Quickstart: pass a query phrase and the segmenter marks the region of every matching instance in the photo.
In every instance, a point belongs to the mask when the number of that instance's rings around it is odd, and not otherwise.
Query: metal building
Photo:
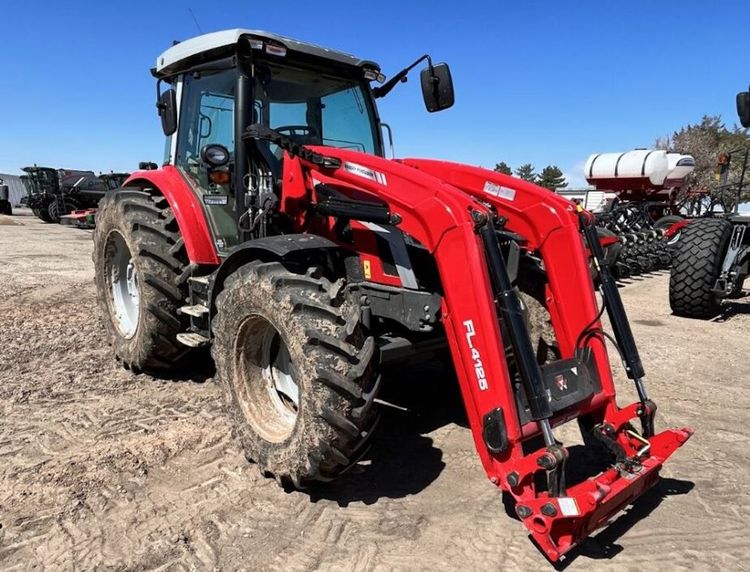
[[[27,192],[19,176],[15,175],[0,173],[0,178],[4,182],[1,184],[7,185],[9,189],[9,200],[12,206],[14,207],[18,206],[22,197],[26,196]]]

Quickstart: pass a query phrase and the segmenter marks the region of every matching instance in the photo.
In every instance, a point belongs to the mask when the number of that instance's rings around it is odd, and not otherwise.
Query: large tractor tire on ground
[[[165,198],[152,192],[125,188],[107,193],[100,203],[96,219],[93,256],[98,304],[102,313],[107,334],[116,356],[128,368],[146,371],[166,370],[175,367],[188,350],[176,340],[176,335],[188,328],[187,320],[176,312],[187,298],[188,262],[182,238],[172,212]]]
[[[52,219],[50,218],[46,207],[41,209],[32,209],[33,214],[42,221],[46,223],[51,223]]]
[[[331,480],[358,460],[365,451],[365,444],[375,424],[376,416],[373,403],[380,379],[375,368],[376,350],[374,339],[366,335],[360,321],[360,309],[343,294],[341,281],[332,283],[312,268],[303,274],[293,272],[278,262],[252,262],[240,268],[228,278],[216,302],[217,315],[212,321],[213,338],[212,353],[234,432],[249,459],[257,463],[264,474],[275,477],[282,486],[303,487],[310,482]]]
[[[74,210],[78,209],[78,203],[74,199],[66,198],[62,201],[63,206],[61,211],[57,199],[50,202],[47,208],[48,222],[59,223],[61,222],[61,216],[67,215]]]
[[[726,254],[732,231],[732,224],[725,220],[708,218],[695,220],[686,226],[682,233],[672,265],[669,290],[670,305],[674,313],[681,316],[696,318],[708,318],[720,313],[720,300],[713,290]]]

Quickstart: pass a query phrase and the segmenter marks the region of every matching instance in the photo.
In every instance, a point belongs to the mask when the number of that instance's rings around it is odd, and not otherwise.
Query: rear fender
[[[123,184],[124,187],[155,188],[165,197],[171,208],[181,233],[189,260],[192,264],[213,265],[218,265],[220,261],[200,200],[180,173],[174,166],[168,165],[156,170],[135,171]]]

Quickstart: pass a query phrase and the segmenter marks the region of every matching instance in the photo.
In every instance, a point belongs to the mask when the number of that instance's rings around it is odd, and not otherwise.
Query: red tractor
[[[420,77],[426,110],[434,113],[454,104],[453,86],[448,66],[425,55],[386,82],[377,63],[258,30],[231,30],[209,34],[176,44],[159,56],[155,70],[159,113],[168,145],[163,168],[134,172],[122,188],[108,193],[98,211],[94,257],[98,300],[117,359],[133,370],[159,371],[174,368],[196,347],[210,346],[229,415],[246,455],[282,485],[302,488],[333,479],[358,462],[375,427],[382,367],[404,356],[433,355],[436,347],[448,345],[479,457],[491,482],[515,498],[515,511],[546,556],[554,562],[655,484],[664,461],[692,435],[689,428],[654,431],[655,406],[643,384],[644,372],[616,286],[605,264],[592,217],[569,201],[533,184],[480,168],[442,161],[386,158],[376,100],[387,95],[420,61],[428,62]],[[604,469],[591,479],[573,480],[566,468],[568,450],[555,438],[555,426],[577,418],[587,448],[604,459]],[[618,348],[639,397],[633,404],[618,407],[600,316],[607,309]],[[588,252],[596,267],[603,304],[597,304]]]

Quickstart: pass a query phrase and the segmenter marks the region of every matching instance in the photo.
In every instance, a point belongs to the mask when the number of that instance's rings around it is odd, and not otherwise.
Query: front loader
[[[156,372],[175,368],[196,348],[210,346],[229,417],[246,455],[282,485],[303,488],[334,479],[361,460],[378,419],[376,399],[384,366],[406,357],[428,359],[439,347],[449,347],[478,456],[491,482],[513,497],[517,514],[545,555],[554,562],[656,483],[661,465],[693,433],[689,428],[654,431],[655,404],[646,393],[643,369],[618,292],[607,267],[592,217],[567,200],[533,184],[484,169],[444,161],[387,158],[376,104],[424,60],[419,80],[428,112],[450,108],[454,97],[449,67],[424,56],[386,82],[377,63],[265,32],[229,29],[175,44],[156,59],[157,107],[168,142],[163,168],[134,172],[122,187],[105,195],[97,215],[94,256],[99,306],[117,358],[128,368]],[[566,446],[555,437],[556,426],[577,418],[587,448],[603,457],[606,467],[590,479],[572,481]],[[614,331],[614,340],[636,389],[637,401],[619,408],[600,317],[606,309]],[[596,274],[602,299],[598,304],[591,274]]]

